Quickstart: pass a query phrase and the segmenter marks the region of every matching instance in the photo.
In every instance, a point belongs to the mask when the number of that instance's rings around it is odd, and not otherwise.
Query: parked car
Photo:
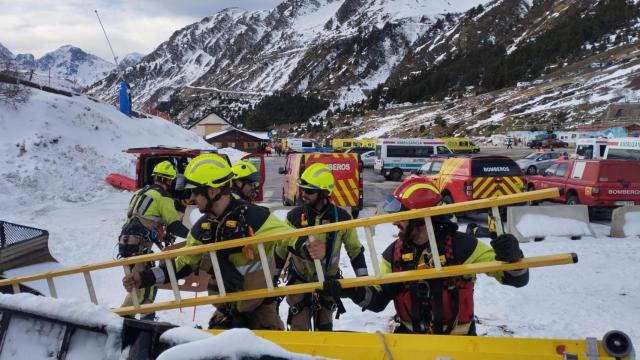
[[[534,139],[527,142],[527,146],[530,148],[566,148],[569,146],[566,142],[556,139]]]
[[[361,154],[361,160],[363,163],[363,167],[366,168],[373,168],[376,158],[375,154],[375,150],[371,150]]]
[[[599,160],[571,159],[569,160],[559,160],[545,171],[543,175],[528,176],[527,181],[527,191],[556,187],[563,190],[562,195],[551,200],[568,204],[583,204],[593,207],[608,207],[640,205],[640,161],[628,160]]]
[[[451,150],[444,143],[444,141],[437,139],[412,139],[387,138],[383,139],[379,139],[376,148],[376,161],[374,165],[374,173],[384,176],[386,180],[400,181],[405,172],[414,173],[428,160],[434,156],[447,156],[452,155]]]
[[[558,158],[564,155],[563,153],[559,152],[534,152],[516,161],[520,168],[528,175],[533,175],[541,173],[555,163]]]
[[[368,147],[355,147],[345,151],[345,153],[353,153],[362,154],[369,151],[375,150],[374,148]]]
[[[125,175],[114,173],[108,175],[105,181],[115,187],[126,190],[135,191],[153,183],[152,174],[153,168],[159,163],[166,160],[172,163],[176,168],[178,175],[174,188],[169,190],[173,197],[177,199],[189,198],[189,192],[183,189],[184,183],[184,178],[183,174],[186,166],[191,159],[201,154],[205,153],[218,152],[215,150],[189,149],[177,147],[173,147],[157,146],[158,147],[136,148],[127,149],[123,151],[137,157],[135,171],[136,169],[135,178],[131,178]],[[263,201],[263,185],[265,181],[264,154],[249,154],[241,158],[253,163],[261,174],[261,181],[257,201]],[[226,154],[217,153],[222,157],[231,165],[231,162]]]
[[[490,198],[523,192],[525,180],[522,170],[511,158],[504,156],[477,156],[473,157],[441,158],[433,158],[426,161],[418,171],[418,175],[428,176],[435,182],[442,194],[444,203],[454,203],[486,198]]]

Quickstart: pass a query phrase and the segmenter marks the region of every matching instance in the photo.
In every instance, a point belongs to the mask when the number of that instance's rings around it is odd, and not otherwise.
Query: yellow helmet
[[[152,176],[157,176],[165,178],[172,180],[175,179],[177,174],[175,169],[172,163],[166,160],[159,163],[154,167],[152,172]]]
[[[331,194],[335,187],[335,180],[330,168],[326,164],[320,163],[314,163],[306,169],[298,180],[299,187],[306,189],[324,190]]]
[[[185,169],[184,175],[187,182],[185,189],[201,187],[207,187],[220,188],[230,184],[233,174],[231,167],[228,163],[222,156],[215,154],[208,153],[199,155],[189,162]]]
[[[242,160],[237,162],[233,165],[232,170],[234,174],[233,178],[234,180],[239,179],[244,179],[251,183],[261,182],[261,178],[260,174],[255,166],[250,162],[246,160]]]

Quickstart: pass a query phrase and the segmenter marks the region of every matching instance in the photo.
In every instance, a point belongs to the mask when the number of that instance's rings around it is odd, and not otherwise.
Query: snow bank
[[[624,233],[627,237],[632,236],[640,236],[640,212],[629,212],[625,214],[625,224],[623,228]]]
[[[94,199],[102,193],[115,191],[104,180],[109,173],[118,172],[132,176],[134,172],[134,156],[121,152],[127,148],[163,145],[212,149],[210,145],[193,133],[161,118],[138,119],[125,117],[113,106],[95,102],[85,97],[66,97],[32,89],[30,101],[15,108],[0,102],[0,186],[3,190],[0,195],[0,201],[18,206],[28,203],[37,203],[53,200],[62,200],[68,202],[79,202]]]
[[[201,331],[194,331],[178,328],[169,330],[162,335],[162,340],[167,339],[176,343],[182,343],[163,352],[157,359],[162,360],[175,359],[184,360],[211,359],[214,354],[216,358],[227,359],[262,358],[267,357],[289,359],[318,359],[318,357],[292,353],[271,342],[257,336],[251,331],[247,329],[233,329],[225,331],[219,335],[213,336]]]
[[[591,236],[592,234],[587,223],[576,220],[563,218],[564,219],[554,218],[546,215],[532,214],[525,214],[520,220],[516,226],[517,230],[525,237],[537,237],[560,236]]]
[[[242,157],[248,154],[248,153],[238,150],[234,148],[223,148],[218,150],[219,153],[227,155],[232,163],[234,163],[237,161],[241,160]]]

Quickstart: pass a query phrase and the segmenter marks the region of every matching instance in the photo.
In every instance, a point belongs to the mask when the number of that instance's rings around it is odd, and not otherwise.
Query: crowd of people
[[[315,264],[319,261],[326,279],[322,290],[312,293],[288,296],[284,299],[268,298],[217,304],[209,322],[209,328],[227,329],[241,327],[253,329],[315,331],[332,331],[334,319],[345,311],[341,299],[349,299],[365,310],[380,312],[393,302],[396,310],[397,332],[403,333],[476,335],[473,299],[474,275],[343,289],[338,280],[341,276],[339,266],[343,246],[356,276],[368,276],[363,247],[354,228],[312,236],[294,237],[264,244],[270,262],[264,264],[259,259],[257,245],[250,245],[217,251],[216,256],[221,268],[222,282],[227,292],[268,288],[262,269],[266,265],[273,275],[273,285],[287,286],[318,281]],[[307,168],[298,181],[302,194],[303,204],[289,211],[285,220],[281,220],[264,207],[254,204],[261,179],[256,167],[244,160],[231,166],[218,154],[202,154],[191,160],[185,168],[184,175],[191,200],[204,215],[188,230],[179,224],[175,208],[170,205],[165,188],[176,178],[175,170],[169,162],[160,163],[154,170],[154,184],[135,193],[130,205],[129,215],[120,237],[120,256],[124,257],[148,253],[153,243],[161,243],[163,231],[185,238],[188,247],[266,234],[281,233],[300,228],[351,220],[351,215],[333,203],[330,197],[337,184],[331,170],[327,165],[317,163]],[[489,246],[471,234],[458,231],[458,226],[444,215],[433,219],[436,241],[443,266],[493,261],[518,262],[523,256],[517,241],[511,234],[493,235]],[[424,219],[394,221],[399,231],[398,238],[383,252],[380,266],[382,274],[434,267]],[[387,213],[431,207],[441,202],[441,195],[433,183],[424,177],[410,177],[398,186],[384,206]],[[154,302],[156,286],[170,282],[166,265],[146,264],[135,268],[121,280],[126,291],[137,291],[144,304]],[[203,270],[210,275],[208,289],[210,294],[219,294],[219,290],[209,255],[196,254],[176,257],[173,264],[178,279]],[[498,271],[488,274],[504,285],[520,287],[528,283],[528,269],[511,271]],[[289,315],[284,323],[277,310],[282,300],[289,304]]]

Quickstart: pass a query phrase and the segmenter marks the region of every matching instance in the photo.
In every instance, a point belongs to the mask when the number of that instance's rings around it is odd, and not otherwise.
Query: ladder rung
[[[56,298],[58,297],[53,278],[47,278],[47,282],[49,290],[51,297]]]
[[[375,276],[380,276],[380,271],[378,259],[374,241],[373,236],[373,232],[370,226],[366,226],[368,227],[364,227],[364,230],[368,246],[371,263],[373,270]]]
[[[216,283],[218,287],[218,291],[220,296],[224,296],[226,295],[226,291],[223,280],[219,263],[216,252],[212,251],[213,252],[209,252],[215,277]]]
[[[181,298],[177,280],[174,268],[172,259],[167,259],[165,262],[171,285],[174,294],[175,300],[178,304],[181,302]]]
[[[442,266],[440,261],[440,257],[437,245],[437,240],[435,236],[435,233],[432,221],[430,217],[426,217],[424,218],[427,231],[427,234],[430,247],[431,254],[434,266],[436,270],[441,270]]]
[[[273,279],[270,271],[268,257],[267,259],[266,252],[264,246],[264,244],[258,244],[258,246],[259,254],[267,286],[268,291],[269,290],[273,290]]]
[[[97,305],[98,304],[96,295],[94,287],[91,276],[89,271],[88,271],[83,272],[83,273],[91,301],[93,303]]]

